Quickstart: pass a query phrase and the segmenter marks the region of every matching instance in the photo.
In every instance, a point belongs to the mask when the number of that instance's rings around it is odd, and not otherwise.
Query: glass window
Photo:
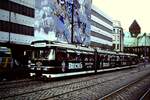
[[[69,55],[67,54],[66,53],[64,50],[57,50],[56,57],[58,61],[62,61],[67,60]]]
[[[44,59],[51,60],[55,60],[55,50],[53,49],[44,50],[40,49],[42,50],[35,50],[34,53],[34,57],[37,59]]]

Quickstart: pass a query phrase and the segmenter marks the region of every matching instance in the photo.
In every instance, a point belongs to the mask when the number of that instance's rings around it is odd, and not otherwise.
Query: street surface
[[[46,82],[29,80],[25,80],[20,82],[14,83],[8,84],[10,83],[1,84],[0,82],[0,99],[13,100],[37,100],[42,99],[47,100],[45,99],[54,100],[79,100],[91,100],[98,99],[116,90],[121,87],[138,79],[141,78],[146,75],[150,75],[150,65],[146,65],[146,67],[143,66],[143,64],[141,64],[136,67],[138,68],[127,69],[113,72],[103,73],[98,74],[94,75],[87,76],[74,78],[68,79],[63,79],[55,81]]]

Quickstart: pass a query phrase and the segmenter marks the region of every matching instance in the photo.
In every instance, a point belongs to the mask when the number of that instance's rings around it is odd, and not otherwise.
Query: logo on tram
[[[81,69],[82,68],[82,64],[80,63],[70,63],[68,64],[69,66],[68,70],[69,69]]]

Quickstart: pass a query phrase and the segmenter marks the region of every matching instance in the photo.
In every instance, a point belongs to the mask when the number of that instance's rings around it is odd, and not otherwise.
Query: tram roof
[[[78,45],[71,44],[65,43],[56,42],[44,41],[35,41],[31,43],[31,46],[36,47],[55,47],[69,49],[66,51],[71,52],[83,51],[81,52],[83,53],[89,52],[93,52],[96,50],[93,48],[89,47],[85,47]],[[120,53],[118,53],[111,51],[106,50],[96,49],[98,53],[106,54],[119,55],[134,56],[138,56],[134,54],[124,53],[118,52]]]
[[[94,52],[94,49],[90,47],[83,47],[79,45],[76,45],[64,43],[54,42],[55,43],[51,42],[39,41],[35,42],[34,41],[31,45],[31,46],[36,47],[55,47],[68,49],[77,50],[85,51],[90,52]]]
[[[136,54],[124,53],[119,52],[118,54],[121,55],[132,56],[138,56]]]

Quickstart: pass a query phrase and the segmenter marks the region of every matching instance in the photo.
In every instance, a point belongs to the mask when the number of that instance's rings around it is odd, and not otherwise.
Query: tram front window
[[[34,51],[34,56],[32,56],[36,59],[41,59],[44,60],[42,59],[51,60],[55,60],[55,50],[54,49],[50,49],[48,50],[38,50]]]

